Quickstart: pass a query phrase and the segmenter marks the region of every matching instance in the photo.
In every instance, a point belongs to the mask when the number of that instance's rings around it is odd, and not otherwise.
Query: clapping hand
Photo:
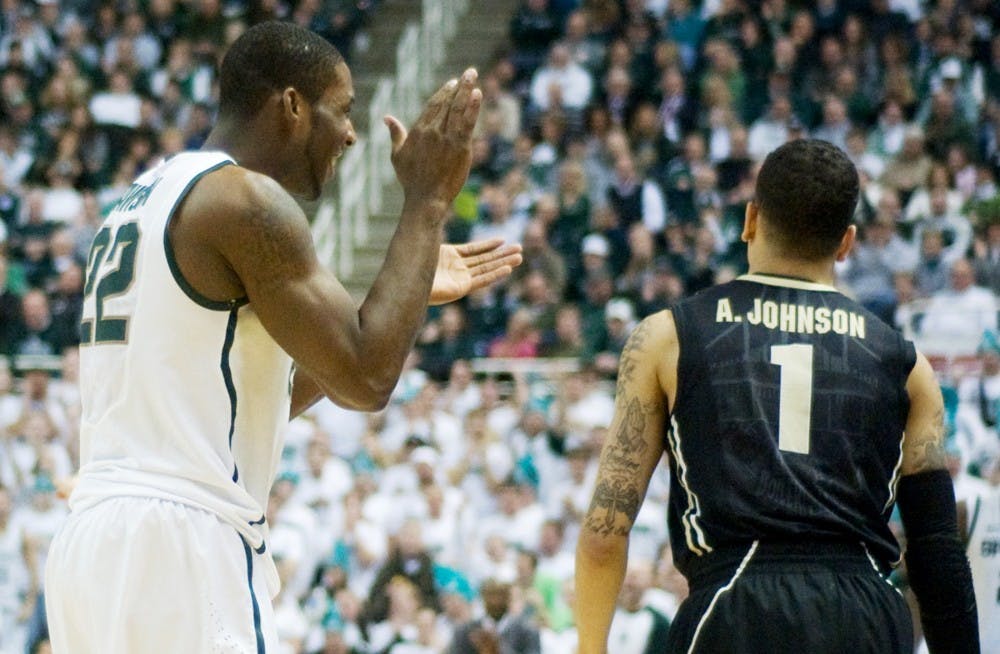
[[[502,239],[496,238],[456,245],[448,244],[441,245],[438,263],[434,278],[429,301],[429,305],[439,305],[459,299],[471,292],[495,283],[507,277],[522,260],[520,244],[504,245]]]

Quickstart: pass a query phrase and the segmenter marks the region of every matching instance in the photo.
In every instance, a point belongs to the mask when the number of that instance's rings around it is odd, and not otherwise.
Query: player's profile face
[[[346,64],[342,62],[336,65],[335,81],[313,106],[311,130],[308,142],[308,156],[310,171],[310,183],[309,196],[314,199],[318,197],[324,183],[333,175],[335,162],[357,139],[350,116],[354,98],[353,82],[350,71]]]

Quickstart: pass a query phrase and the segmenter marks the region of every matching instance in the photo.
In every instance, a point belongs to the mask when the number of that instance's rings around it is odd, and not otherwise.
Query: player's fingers
[[[493,250],[499,247],[503,244],[503,239],[497,236],[496,238],[484,239],[454,246],[460,255],[464,257],[476,255]]]
[[[512,269],[521,263],[522,257],[520,253],[513,253],[497,259],[488,260],[470,268],[470,273],[474,278],[478,276],[487,275],[501,268],[508,268]]]
[[[468,137],[472,132],[476,124],[482,102],[482,91],[476,87],[470,94],[469,100],[466,105],[461,117],[460,129],[463,137]]]
[[[450,103],[443,125],[445,130],[462,132],[464,123],[464,114],[470,101],[470,97],[474,90],[478,77],[476,69],[470,67],[464,71],[459,81],[458,87]]]
[[[489,286],[509,276],[512,272],[511,266],[502,266],[480,275],[473,276],[471,280],[471,290],[475,290]]]
[[[383,120],[389,131],[392,144],[392,152],[396,153],[405,141],[407,136],[407,131],[404,125],[396,118],[390,115],[386,115]]]
[[[463,259],[467,267],[472,268],[482,264],[503,259],[509,256],[517,254],[520,257],[521,245],[509,245],[501,248],[496,248],[477,255],[463,256]]]
[[[451,79],[439,88],[431,97],[425,106],[425,108],[418,120],[418,124],[431,125],[441,122],[447,114],[447,109],[458,85],[458,79]]]

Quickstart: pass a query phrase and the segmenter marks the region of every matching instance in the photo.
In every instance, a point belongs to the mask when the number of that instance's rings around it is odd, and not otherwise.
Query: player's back
[[[262,546],[264,536],[259,529],[281,443],[275,434],[288,419],[291,361],[265,330],[244,298],[222,303],[203,297],[185,279],[175,259],[167,227],[195,184],[207,174],[234,162],[223,153],[193,152],[176,156],[142,175],[118,202],[95,237],[88,263],[81,327],[80,385],[82,406],[80,479],[70,501],[75,512],[110,497],[131,496],[164,498],[208,510],[234,526],[254,548]]]
[[[673,311],[679,341],[678,388],[671,412],[667,446],[672,461],[669,525],[678,567],[684,572],[692,560],[722,547],[755,541],[863,543],[882,566],[898,559],[899,548],[887,525],[902,456],[902,440],[909,404],[904,384],[915,362],[915,350],[898,333],[832,287],[771,275],[746,275],[726,284],[714,287],[680,303]]]

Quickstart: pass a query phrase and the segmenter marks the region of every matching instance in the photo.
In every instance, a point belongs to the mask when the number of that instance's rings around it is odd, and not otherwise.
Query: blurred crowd
[[[388,410],[374,416],[346,412],[325,401],[289,425],[280,473],[267,510],[273,552],[285,583],[275,605],[285,652],[412,654],[573,651],[573,546],[594,483],[597,455],[611,418],[617,357],[636,322],[707,286],[731,279],[746,269],[741,223],[757,170],[766,154],[789,139],[814,136],[846,150],[861,174],[858,246],[838,268],[838,287],[916,341],[939,371],[947,406],[949,461],[959,500],[968,500],[1000,480],[1000,340],[996,333],[1000,287],[1000,5],[988,0],[523,0],[510,20],[508,41],[481,75],[484,98],[469,181],[458,198],[447,233],[455,241],[499,235],[523,244],[525,261],[506,284],[432,311]],[[77,330],[89,243],[98,225],[135,176],[162,158],[201,144],[214,120],[217,65],[226,47],[246,26],[269,17],[295,21],[324,35],[350,59],[379,3],[354,0],[122,0],[0,0],[0,355],[0,500],[0,652],[45,651],[44,617],[38,601],[47,544],[68,511],[58,488],[76,467],[79,396],[76,388]],[[657,470],[633,532],[629,568],[612,632],[615,653],[655,651],[686,589],[666,543],[667,470]]]

